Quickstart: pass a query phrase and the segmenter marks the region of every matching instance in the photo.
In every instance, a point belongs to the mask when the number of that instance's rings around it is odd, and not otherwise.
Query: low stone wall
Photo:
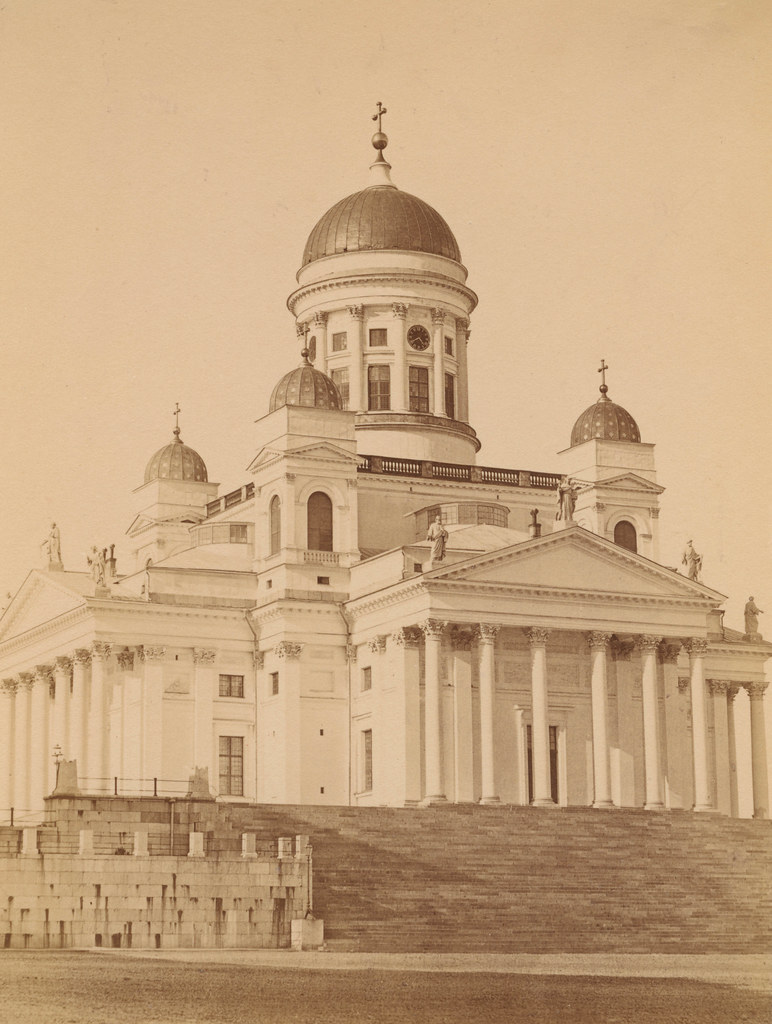
[[[50,800],[45,824],[38,828],[4,829],[0,849],[0,944],[5,948],[64,948],[102,946],[123,948],[206,947],[280,948],[290,946],[292,921],[303,921],[310,906],[311,850],[307,836],[283,837],[270,842],[256,833],[235,834],[224,841],[212,830],[190,831],[191,806],[161,808],[143,801],[75,800]],[[212,819],[217,813],[212,804],[207,812]]]

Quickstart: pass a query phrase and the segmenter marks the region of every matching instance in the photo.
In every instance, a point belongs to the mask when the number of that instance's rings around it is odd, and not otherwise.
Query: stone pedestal
[[[324,943],[324,920],[312,917],[307,918],[291,920],[291,948],[297,951],[320,948]]]

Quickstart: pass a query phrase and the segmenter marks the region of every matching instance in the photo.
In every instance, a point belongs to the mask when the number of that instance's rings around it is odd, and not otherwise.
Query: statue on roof
[[[61,550],[60,531],[56,523],[52,522],[48,536],[41,546],[44,550],[48,567],[60,568],[62,563]]]
[[[697,553],[693,547],[692,540],[688,540],[682,558],[682,564],[686,566],[686,574],[689,579],[696,582],[700,582],[700,575],[702,567],[702,556]]]
[[[93,546],[91,550],[91,555],[86,557],[92,577],[97,586],[105,586],[106,556],[105,552]]]
[[[444,561],[446,544],[449,535],[442,523],[439,513],[435,518],[434,522],[430,526],[427,535],[427,540],[432,543],[431,554],[431,563]]]
[[[555,519],[559,521],[572,522],[576,503],[576,499],[578,492],[578,488],[573,480],[564,475],[558,485],[556,492],[556,500],[558,507],[556,512]]]
[[[745,606],[744,612],[746,640],[760,640],[761,638],[758,627],[759,626],[758,615],[763,614],[763,610],[759,609],[755,603],[754,597],[750,596]]]

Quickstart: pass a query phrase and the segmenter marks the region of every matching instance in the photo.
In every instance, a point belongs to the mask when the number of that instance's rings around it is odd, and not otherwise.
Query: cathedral
[[[170,440],[151,456],[127,517],[130,562],[118,567],[110,552],[93,551],[88,572],[63,567],[57,527],[52,526],[45,568],[32,571],[0,619],[0,817],[39,821],[45,797],[55,789],[61,760],[74,793],[182,796],[193,783],[221,801],[297,804],[422,806],[442,802],[700,811],[738,816],[743,799],[760,819],[768,815],[763,666],[772,649],[753,628],[742,633],[723,626],[722,596],[701,581],[696,554],[681,572],[659,563],[659,495],[654,452],[628,411],[611,399],[602,362],[600,395],[565,428],[566,443],[551,471],[485,465],[469,415],[470,323],[477,301],[451,227],[430,205],[393,184],[379,119],[368,186],[334,204],[311,229],[288,306],[296,325],[300,361],[277,382],[258,428],[246,481],[224,494],[209,478],[205,458],[183,441],[178,419]],[[747,797],[738,782],[735,717],[748,716],[752,769]]]

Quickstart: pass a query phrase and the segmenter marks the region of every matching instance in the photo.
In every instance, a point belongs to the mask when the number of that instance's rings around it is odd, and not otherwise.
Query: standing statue
[[[697,553],[693,547],[691,540],[688,540],[682,559],[682,564],[687,567],[687,577],[696,582],[700,582],[700,575],[702,567],[702,556]]]
[[[572,522],[576,503],[576,497],[578,493],[578,489],[568,476],[563,476],[557,488],[556,495],[556,500],[558,507],[555,518],[567,522]]]
[[[764,612],[755,605],[754,597],[750,596],[745,606],[744,612],[745,626],[745,635],[750,639],[761,638],[758,627],[758,615]]]
[[[45,549],[45,553],[48,565],[61,565],[61,549],[60,532],[57,524],[53,521],[48,536],[41,546]]]
[[[87,557],[87,560],[93,580],[97,586],[105,586],[105,581],[106,559],[103,551],[94,546],[91,555]]]
[[[441,562],[445,556],[446,543],[449,535],[442,523],[439,513],[429,528],[426,539],[432,542],[431,557],[431,562]]]

